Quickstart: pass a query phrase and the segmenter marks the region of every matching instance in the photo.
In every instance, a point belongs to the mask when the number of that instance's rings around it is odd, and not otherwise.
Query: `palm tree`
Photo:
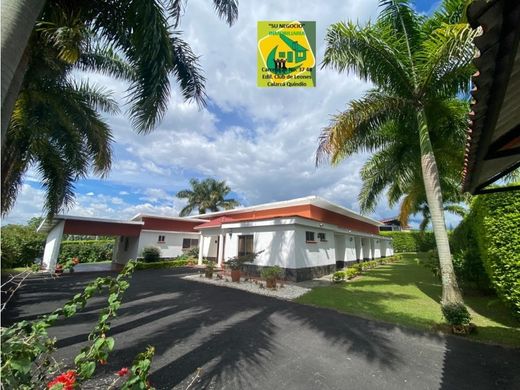
[[[375,153],[364,168],[372,166],[370,170],[388,170],[395,173],[394,179],[389,183],[376,174],[368,177],[380,192],[387,188],[390,197],[406,193],[420,175],[430,213],[440,261],[442,280],[442,304],[461,303],[462,297],[455,278],[444,218],[441,179],[443,159],[437,160],[439,142],[449,129],[454,127],[449,118],[460,118],[460,103],[455,103],[457,95],[467,91],[472,70],[471,62],[474,52],[472,43],[475,33],[464,21],[466,0],[445,0],[439,10],[429,17],[419,16],[407,0],[383,0],[381,4],[382,10],[376,22],[361,26],[351,23],[336,23],[329,27],[326,39],[327,46],[323,65],[342,71],[353,71],[360,77],[369,81],[375,86],[362,99],[352,102],[347,110],[335,116],[328,127],[323,130],[317,155],[317,163],[330,156],[332,165],[359,151],[369,151]],[[460,147],[458,142],[453,145],[454,149]]]
[[[40,173],[47,191],[45,209],[52,215],[74,199],[74,182],[91,171],[102,176],[108,173],[111,161],[111,131],[96,111],[115,112],[117,107],[104,90],[85,83],[78,84],[71,81],[71,72],[76,69],[99,72],[129,81],[133,103],[130,114],[138,131],[149,131],[165,111],[169,90],[168,74],[177,77],[185,99],[194,99],[204,105],[204,79],[198,66],[198,59],[176,31],[170,31],[165,12],[173,17],[174,27],[178,26],[182,12],[179,1],[131,1],[114,3],[109,1],[75,2],[48,0],[29,40],[13,80],[21,83],[16,88],[22,91],[7,98],[17,97],[14,116],[4,115],[6,105],[2,104],[2,136],[7,135],[7,139],[2,138],[2,192],[1,211],[4,216],[13,206],[25,173],[30,165],[34,164]],[[217,14],[231,24],[235,21],[238,12],[235,0],[214,1]],[[4,135],[4,121],[10,125]],[[121,24],[121,18],[126,18],[125,24]],[[149,22],[145,28],[141,22]],[[7,6],[16,8],[19,4]]]
[[[233,199],[227,199],[225,198],[231,191],[230,187],[226,185],[225,181],[218,181],[212,178],[208,178],[201,181],[194,179],[190,180],[191,189],[182,190],[177,193],[177,198],[188,200],[188,204],[182,209],[179,215],[182,217],[190,214],[196,207],[200,214],[204,214],[208,211],[215,212],[222,208],[226,210],[232,209],[239,206],[239,202]]]
[[[156,125],[166,111],[170,88],[169,77],[171,76],[178,81],[183,97],[188,100],[194,100],[201,105],[205,104],[204,78],[198,63],[198,57],[194,55],[188,44],[181,39],[180,32],[176,30],[183,12],[182,7],[185,2],[178,0],[94,0],[90,1],[36,0],[4,0],[2,6],[2,151],[9,119],[24,76],[27,71],[27,58],[26,47],[33,28],[40,13],[40,22],[53,22],[57,15],[75,15],[90,32],[88,45],[96,42],[121,54],[134,70],[136,75],[128,90],[130,105],[129,114],[136,129],[141,132],[148,132]],[[212,0],[217,14],[231,26],[238,17],[238,2],[234,0]]]

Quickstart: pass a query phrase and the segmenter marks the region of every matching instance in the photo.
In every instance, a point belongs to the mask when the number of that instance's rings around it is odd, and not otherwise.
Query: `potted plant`
[[[215,263],[213,261],[209,261],[206,265],[205,272],[205,277],[210,279],[212,278],[215,267]]]
[[[261,276],[266,282],[266,287],[269,288],[276,288],[276,281],[280,278],[282,273],[282,269],[278,266],[273,266],[271,267],[264,267],[261,271]]]
[[[232,258],[225,262],[231,270],[231,278],[233,282],[240,282],[241,272],[241,268],[244,263],[249,262],[253,262],[256,257],[264,251],[260,251],[258,252],[240,256],[236,256]]]
[[[466,335],[471,333],[476,330],[476,326],[471,322],[471,316],[466,307],[463,303],[450,303],[444,305],[441,307],[443,315],[447,322],[451,327],[452,333],[462,335]]]

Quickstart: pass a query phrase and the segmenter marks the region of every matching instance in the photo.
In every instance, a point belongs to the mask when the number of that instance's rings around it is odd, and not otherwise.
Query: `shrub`
[[[520,317],[520,192],[505,192],[481,195],[474,197],[469,212],[454,233],[454,238],[451,242],[454,249],[455,269],[467,279],[485,286],[489,277],[490,284],[501,299],[512,308],[515,315]]]
[[[182,260],[177,260],[159,261],[147,263],[143,262],[138,262],[135,268],[139,270],[152,269],[175,268],[188,266],[190,262],[194,261],[190,259],[186,259]]]
[[[266,267],[262,268],[261,272],[261,276],[263,279],[270,280],[277,279],[281,277],[282,273],[282,269],[278,266],[269,266],[271,267]]]
[[[442,305],[442,312],[444,317],[449,324],[453,326],[457,326],[462,325],[464,326],[469,324],[471,320],[471,316],[466,307],[463,303],[451,303]]]
[[[359,270],[355,268],[351,267],[345,270],[345,275],[348,280],[352,279],[353,278],[358,275],[359,275]]]
[[[199,249],[200,248],[196,247],[189,250],[185,253],[185,256],[190,257],[197,258],[198,260],[199,253]]]
[[[114,239],[110,239],[108,240],[86,240],[64,241],[61,243],[60,252],[58,259],[59,263],[63,264],[73,258],[78,258],[81,263],[90,263],[106,261],[111,261],[112,259],[114,244]]]
[[[45,234],[37,233],[34,224],[29,223],[29,225],[7,225],[1,228],[1,255],[2,259],[1,264],[2,268],[24,267],[33,264],[36,258],[42,257],[46,238]]]
[[[160,260],[161,252],[159,248],[151,246],[147,247],[145,247],[142,252],[143,261],[147,263],[149,263],[156,262]]]
[[[346,272],[344,271],[336,271],[332,276],[332,282],[335,283],[340,283],[344,281],[345,281],[346,276]]]
[[[393,246],[394,252],[398,253],[407,252],[426,252],[436,248],[435,238],[433,232],[405,231],[397,231],[395,232],[381,232],[381,235],[391,237]]]

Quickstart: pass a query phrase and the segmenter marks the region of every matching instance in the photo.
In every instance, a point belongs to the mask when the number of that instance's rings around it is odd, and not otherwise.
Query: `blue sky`
[[[377,0],[329,0],[325,8],[323,1],[299,0],[297,9],[290,3],[271,0],[261,2],[239,2],[239,21],[230,28],[215,15],[211,5],[205,0],[189,0],[181,26],[185,38],[200,57],[207,81],[208,106],[201,110],[195,104],[182,101],[177,86],[173,86],[167,114],[154,132],[145,136],[135,133],[124,115],[105,117],[113,130],[114,140],[113,168],[106,180],[91,176],[78,182],[76,186],[76,204],[65,212],[76,215],[126,219],[139,212],[176,216],[185,203],[175,198],[175,192],[188,187],[188,179],[211,177],[227,181],[233,190],[233,195],[244,205],[283,200],[310,195],[318,195],[358,211],[357,194],[361,185],[359,171],[367,156],[359,155],[350,158],[336,168],[314,166],[314,155],[320,130],[334,113],[343,110],[351,99],[361,97],[369,85],[353,76],[329,70],[318,70],[316,88],[298,89],[263,89],[256,87],[256,21],[261,20],[317,20],[317,61],[323,58],[325,30],[330,24],[342,20],[358,20],[361,24],[377,15]],[[29,170],[15,207],[2,223],[21,223],[34,216],[42,215],[43,195],[36,172]],[[123,105],[127,85],[98,74],[78,74],[77,78],[87,78],[92,82],[109,87],[118,101]],[[397,213],[382,200],[372,216],[378,218],[392,216]],[[421,12],[430,13],[438,1],[418,0],[415,7]],[[449,217],[448,224],[456,224],[456,218]]]

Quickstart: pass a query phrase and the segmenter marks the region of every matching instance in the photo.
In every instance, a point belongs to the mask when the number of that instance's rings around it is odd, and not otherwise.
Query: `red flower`
[[[76,382],[76,372],[72,370],[70,370],[64,373],[63,373],[57,377],[52,381],[48,383],[47,388],[50,389],[57,385],[61,384],[63,390],[73,390]]]
[[[117,373],[118,376],[122,377],[128,374],[129,370],[127,367],[124,367],[120,369]]]

